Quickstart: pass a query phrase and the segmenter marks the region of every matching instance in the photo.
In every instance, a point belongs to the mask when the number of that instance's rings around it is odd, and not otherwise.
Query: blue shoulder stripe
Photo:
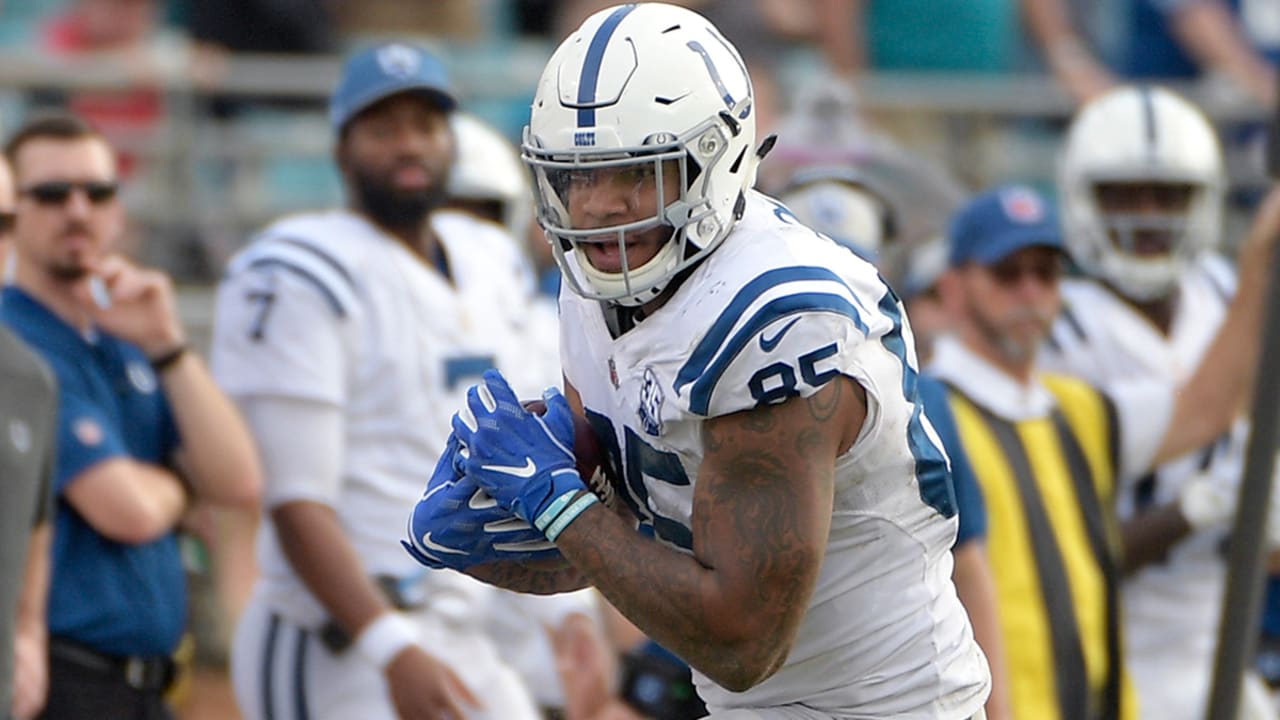
[[[267,256],[253,260],[248,264],[247,268],[277,268],[290,273],[306,281],[316,288],[325,299],[335,314],[340,318],[345,318],[348,314],[346,309],[336,294],[318,277],[309,270],[299,265],[280,258]]]
[[[711,397],[717,383],[734,360],[756,336],[759,331],[781,318],[807,312],[833,313],[850,318],[865,335],[869,330],[861,318],[858,308],[846,298],[832,293],[809,292],[782,296],[767,303],[759,309],[725,346],[723,350],[693,384],[690,394],[689,404],[691,412],[704,416],[708,414]]]
[[[332,269],[350,285],[352,290],[356,290],[357,283],[349,270],[328,253],[312,244],[293,237],[277,237],[273,241],[301,249],[313,255]]]
[[[816,281],[832,281],[847,287],[841,277],[827,268],[811,266],[792,266],[767,271],[743,286],[708,330],[677,374],[674,384],[675,393],[680,394],[682,388],[703,375],[727,339],[733,327],[751,304],[767,291],[788,282]]]
[[[879,312],[893,322],[892,330],[880,338],[883,346],[897,358],[902,366],[902,391],[904,399],[914,405],[907,429],[907,442],[915,462],[915,471],[921,499],[945,517],[953,517],[956,513],[956,500],[951,476],[943,450],[936,445],[924,429],[921,417],[924,407],[917,385],[919,374],[908,358],[908,350],[903,333],[902,317],[896,296],[888,291],[881,299],[878,305]]]

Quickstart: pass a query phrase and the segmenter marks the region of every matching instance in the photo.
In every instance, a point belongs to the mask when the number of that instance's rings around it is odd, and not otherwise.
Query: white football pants
[[[352,650],[335,655],[320,641],[315,630],[302,628],[281,617],[257,596],[248,605],[235,632],[230,668],[237,701],[245,720],[398,720],[384,675]],[[484,711],[470,715],[466,720],[538,720],[539,714],[518,675],[500,660],[488,638],[472,629],[441,619],[415,615],[408,617],[421,627],[421,647],[451,667],[485,705]]]

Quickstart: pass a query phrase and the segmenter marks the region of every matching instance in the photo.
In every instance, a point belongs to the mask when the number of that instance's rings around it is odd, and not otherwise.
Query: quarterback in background
[[[990,676],[950,579],[956,520],[946,457],[918,401],[913,341],[900,302],[871,265],[798,222],[781,204],[751,189],[768,140],[757,150],[752,87],[739,54],[706,19],[688,10],[655,2],[611,7],[590,17],[555,51],[540,80],[522,150],[534,173],[539,216],[565,277],[560,302],[564,393],[548,389],[542,415],[525,410],[503,376],[490,370],[453,421],[454,435],[410,520],[409,551],[428,566],[458,569],[500,586],[542,594],[593,585],[640,629],[688,662],[713,718],[928,718],[958,720],[981,716]],[[598,502],[575,467],[573,414],[583,416],[603,442],[622,500],[642,528]],[[499,527],[493,507],[509,520]]]
[[[255,433],[267,472],[259,560],[262,573],[235,635],[232,660],[233,681],[246,719],[285,717],[385,719],[406,718],[533,719],[537,710],[515,673],[502,662],[485,632],[486,607],[496,590],[459,574],[425,571],[396,547],[405,508],[420,493],[422,468],[434,465],[450,431],[449,418],[470,382],[487,367],[521,368],[526,345],[518,339],[528,281],[519,247],[499,228],[461,213],[440,211],[456,146],[448,118],[457,104],[441,61],[417,47],[393,42],[360,52],[349,60],[330,103],[337,163],[348,192],[348,208],[285,218],[271,225],[231,262],[219,292],[213,359],[219,380],[240,405]]]

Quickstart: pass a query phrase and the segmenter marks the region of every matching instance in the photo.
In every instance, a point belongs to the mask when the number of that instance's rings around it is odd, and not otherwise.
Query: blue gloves
[[[498,560],[519,561],[560,558],[559,550],[543,534],[505,509],[462,472],[464,451],[457,437],[451,435],[424,493],[412,511],[408,524],[409,539],[401,541],[402,546],[423,565],[436,569],[445,568],[464,571],[473,566]]]
[[[466,475],[491,495],[501,506],[545,533],[553,541],[567,525],[596,500],[578,474],[574,453],[574,426],[572,412],[565,397],[555,388],[548,389],[543,396],[547,409],[541,416],[530,413],[523,407],[506,381],[497,370],[485,371],[482,383],[468,390],[466,407],[453,417],[453,429],[462,444]]]

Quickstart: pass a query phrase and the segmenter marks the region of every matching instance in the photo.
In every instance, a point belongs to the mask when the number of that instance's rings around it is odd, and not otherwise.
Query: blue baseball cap
[[[987,265],[996,263],[1015,252],[1028,247],[1050,247],[1060,251],[1064,249],[1056,210],[1041,194],[1032,188],[1020,185],[1010,185],[993,189],[973,199],[953,216],[948,231],[949,264],[953,267],[972,262]]]
[[[447,113],[458,106],[445,66],[436,56],[422,48],[398,42],[374,46],[352,55],[345,63],[341,78],[330,99],[329,112],[331,124],[335,131],[340,131],[360,112],[379,101],[402,92],[421,92]]]

